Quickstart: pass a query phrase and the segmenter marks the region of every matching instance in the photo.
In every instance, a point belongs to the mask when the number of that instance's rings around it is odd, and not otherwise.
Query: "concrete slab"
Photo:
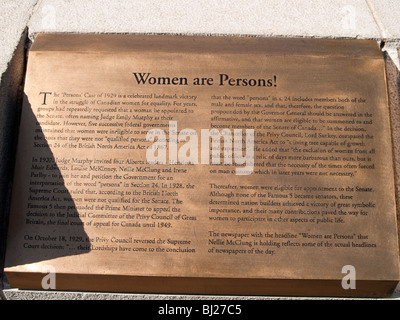
[[[398,0],[365,0],[373,16],[382,38],[385,42],[384,50],[390,55],[398,69],[400,70],[400,65],[399,60],[398,49],[400,46],[400,4]]]
[[[382,37],[390,41],[394,39],[400,40],[400,4],[398,0],[366,0],[369,5],[371,11],[378,25],[381,29]]]
[[[214,34],[307,37],[334,37],[365,38],[380,39],[380,34],[373,17],[365,1],[355,0],[316,0],[312,1],[280,0],[272,0],[266,1],[260,0],[248,1],[238,0],[224,1],[166,0],[162,1],[146,0],[122,1],[89,0],[85,1],[73,0],[68,1],[42,0],[29,23],[29,27],[31,36],[39,32],[78,32],[99,33],[103,32],[116,33],[167,33],[190,34]]]
[[[350,298],[320,297],[302,297],[268,296],[227,296],[205,295],[184,295],[150,294],[124,294],[116,293],[94,292],[74,292],[52,291],[28,290],[8,289],[3,291],[4,298],[8,300],[167,300],[185,300],[189,301],[208,300],[233,300],[237,301],[244,300],[310,300],[347,300]],[[394,295],[393,298],[386,298],[392,300],[400,300],[399,296]],[[370,298],[369,300],[379,300],[379,298]]]
[[[233,300],[237,301],[244,300],[310,300],[347,300],[350,298],[320,297],[301,297],[267,296],[227,296],[193,295],[140,294],[124,294],[116,293],[94,292],[74,292],[52,291],[28,290],[8,289],[3,291],[4,299],[11,300],[167,300],[185,300],[189,301],[208,300]],[[399,295],[394,294],[392,298],[386,298],[392,300],[400,300]],[[379,298],[371,298],[370,300],[379,300]]]
[[[151,294],[123,294],[115,293],[93,292],[73,292],[51,291],[27,290],[8,289],[3,291],[4,295],[7,300],[190,300],[194,301],[201,300],[211,300],[215,299],[220,300],[294,300],[290,297],[276,297],[268,296],[270,297],[256,296],[218,296],[196,295],[173,295]],[[298,299],[304,299],[303,297]]]

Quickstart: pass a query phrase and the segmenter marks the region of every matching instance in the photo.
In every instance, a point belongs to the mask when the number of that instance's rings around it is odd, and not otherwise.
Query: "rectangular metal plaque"
[[[391,136],[384,60],[375,41],[119,35],[78,35],[44,34],[37,36],[29,54],[8,236],[5,271],[11,286],[22,288],[53,288],[64,290],[230,294],[263,294],[373,296],[389,295],[399,281],[398,241]]]

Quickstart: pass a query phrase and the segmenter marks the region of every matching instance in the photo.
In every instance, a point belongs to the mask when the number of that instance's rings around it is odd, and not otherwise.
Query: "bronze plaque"
[[[389,296],[399,280],[398,243],[390,124],[384,60],[375,41],[121,35],[82,35],[44,34],[37,36],[29,55],[8,237],[5,271],[11,286],[21,288],[43,288],[54,276],[56,289],[175,293],[367,296]]]

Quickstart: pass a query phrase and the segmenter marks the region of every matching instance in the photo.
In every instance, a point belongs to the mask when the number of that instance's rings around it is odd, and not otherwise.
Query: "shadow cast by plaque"
[[[47,140],[46,131],[53,130],[50,125],[43,128],[32,110],[28,97],[25,94],[23,106],[12,197],[6,255],[5,268],[10,267],[44,261],[66,256],[83,254],[90,252],[90,244],[89,239],[84,229],[84,223],[81,219],[73,198],[65,183],[63,173],[69,170],[68,165],[55,157],[51,147],[54,142]],[[54,132],[50,135],[55,139],[58,133]],[[46,124],[48,119],[41,122]]]

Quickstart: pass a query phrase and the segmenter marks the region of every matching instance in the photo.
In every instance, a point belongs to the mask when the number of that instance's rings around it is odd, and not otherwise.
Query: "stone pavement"
[[[0,70],[1,74],[0,87],[0,263],[3,257],[5,233],[7,222],[7,208],[14,151],[21,92],[23,81],[27,47],[38,32],[175,34],[206,35],[230,35],[272,37],[303,37],[373,39],[379,42],[386,54],[391,92],[393,118],[397,119],[399,106],[399,60],[397,47],[400,47],[400,5],[398,0],[317,0],[309,1],[287,0],[229,0],[224,1],[168,0],[159,1],[155,0],[108,1],[104,0],[1,0],[0,5]],[[52,293],[4,289],[4,295],[9,299],[150,299],[193,298],[193,296],[121,295],[82,293]],[[394,123],[394,140],[398,142],[397,137],[396,123],[400,123],[400,115],[399,121]],[[394,147],[396,153],[400,154],[400,146],[396,143]],[[400,286],[394,295],[400,298]]]

